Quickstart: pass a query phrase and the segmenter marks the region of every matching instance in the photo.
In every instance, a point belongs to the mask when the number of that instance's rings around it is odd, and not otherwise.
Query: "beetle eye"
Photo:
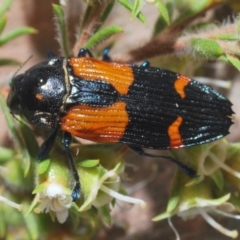
[[[22,109],[21,101],[19,97],[16,95],[9,95],[7,100],[7,104],[11,112],[12,113],[18,115],[21,113]]]

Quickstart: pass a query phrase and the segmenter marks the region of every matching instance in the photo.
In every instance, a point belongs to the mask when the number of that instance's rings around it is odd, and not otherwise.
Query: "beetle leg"
[[[75,186],[72,192],[72,197],[73,201],[76,201],[80,196],[81,191],[81,187],[79,179],[79,176],[74,162],[72,156],[69,146],[70,146],[71,140],[72,139],[71,134],[67,133],[69,132],[64,132],[63,137],[63,141],[62,141],[66,151],[68,160],[69,162],[70,167],[72,171],[75,182]]]
[[[50,151],[55,141],[56,135],[57,137],[58,128],[54,129],[54,130],[42,144],[39,149],[39,151],[37,156],[37,160],[41,161],[45,159]]]
[[[150,66],[150,62],[149,61],[145,61],[139,66],[145,68],[149,68]]]
[[[103,61],[107,61],[107,62],[111,61],[111,59],[109,55],[109,48],[104,48],[102,58]]]
[[[197,177],[196,171],[180,162],[177,160],[173,158],[168,156],[154,155],[147,153],[141,148],[133,146],[127,146],[133,151],[137,153],[142,156],[150,157],[155,158],[163,158],[167,160],[169,160],[176,164],[185,174],[192,178]]]
[[[81,48],[78,53],[77,57],[86,57],[88,54],[89,57],[93,57],[93,55],[90,50],[85,48]]]

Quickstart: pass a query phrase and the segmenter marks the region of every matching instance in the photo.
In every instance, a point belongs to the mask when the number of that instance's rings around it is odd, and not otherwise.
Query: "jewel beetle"
[[[42,161],[52,148],[58,131],[63,131],[63,142],[76,183],[72,193],[74,202],[80,195],[81,188],[77,171],[70,151],[71,135],[97,142],[120,142],[126,144],[132,149],[142,155],[153,157],[142,149],[144,148],[159,149],[175,149],[207,143],[221,138],[229,133],[229,129],[232,123],[232,103],[216,90],[180,74],[151,66],[146,60],[141,66],[121,63],[111,62],[106,51],[102,60],[96,59],[88,49],[81,49],[78,56],[67,58],[50,55],[49,59],[30,68],[23,74],[19,74],[12,79],[10,85],[10,91],[7,101],[10,112],[14,115],[19,115],[34,126],[52,129],[51,133],[41,146],[37,158]],[[169,157],[164,157],[174,162],[185,172],[190,176],[196,176],[195,171],[176,160]]]

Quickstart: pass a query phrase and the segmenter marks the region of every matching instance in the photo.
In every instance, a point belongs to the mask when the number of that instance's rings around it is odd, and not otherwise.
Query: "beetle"
[[[145,152],[142,148],[159,149],[175,149],[193,146],[217,140],[228,134],[232,121],[231,115],[233,114],[231,102],[216,90],[180,74],[159,68],[153,67],[146,61],[141,66],[121,63],[111,62],[106,51],[102,60],[94,58],[89,50],[82,48],[77,57],[68,58],[51,56],[46,60],[30,68],[23,74],[19,74],[12,79],[10,85],[10,92],[6,102],[12,115],[19,115],[34,126],[48,128],[53,131],[40,147],[37,159],[41,161],[46,157],[53,145],[58,131],[63,131],[63,142],[76,183],[72,193],[73,202],[79,198],[81,188],[77,171],[70,151],[71,135],[97,142],[120,142],[126,144],[132,149],[142,155],[156,157]],[[169,157],[164,157],[174,162],[185,172],[192,177],[196,176],[196,171]]]

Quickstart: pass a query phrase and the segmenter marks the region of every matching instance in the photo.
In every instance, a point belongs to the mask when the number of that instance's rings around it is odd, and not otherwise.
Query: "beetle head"
[[[62,63],[63,65],[63,58],[54,58],[49,60],[48,60],[34,66],[28,70],[23,74],[19,74],[12,79],[10,85],[10,92],[7,100],[7,104],[12,114],[21,116],[25,119],[30,123],[36,126],[42,126],[51,128],[56,126],[60,108],[62,105],[63,98],[66,93],[65,78]]]

